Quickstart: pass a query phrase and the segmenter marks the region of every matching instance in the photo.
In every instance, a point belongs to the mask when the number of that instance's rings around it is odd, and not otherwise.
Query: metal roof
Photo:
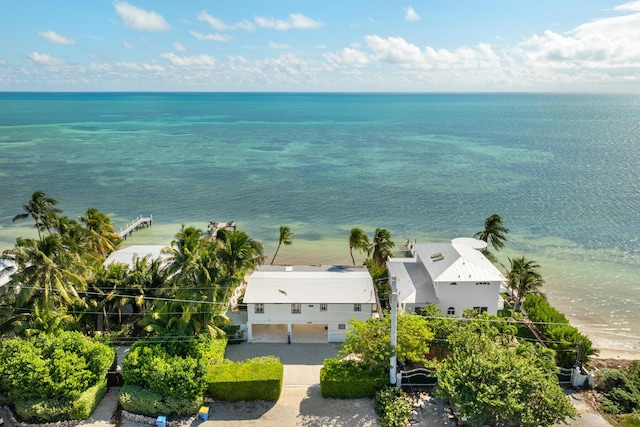
[[[107,265],[115,263],[119,263],[127,265],[132,268],[135,264],[134,260],[137,258],[139,259],[149,257],[154,260],[160,258],[166,258],[166,255],[162,254],[162,250],[168,246],[161,245],[134,245],[113,251],[108,258],[104,261],[103,265]]]
[[[431,278],[428,273],[423,264],[418,262],[415,258],[408,258],[396,259],[390,258],[387,263],[387,266],[390,276],[396,276],[396,288],[398,292],[398,299],[403,303],[418,304],[427,303],[438,303],[438,299],[435,292]]]
[[[245,294],[243,299],[245,303],[370,303],[376,303],[373,281],[367,269],[363,267],[341,266],[319,266],[298,265],[294,266],[261,266],[246,278],[247,282]]]

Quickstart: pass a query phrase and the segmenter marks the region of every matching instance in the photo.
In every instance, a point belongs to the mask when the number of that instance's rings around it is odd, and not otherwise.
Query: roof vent
[[[293,271],[293,266],[285,266],[285,270],[283,271],[288,272],[289,272]]]
[[[435,262],[440,261],[444,259],[444,255],[442,253],[438,252],[431,255],[431,258],[433,262]]]

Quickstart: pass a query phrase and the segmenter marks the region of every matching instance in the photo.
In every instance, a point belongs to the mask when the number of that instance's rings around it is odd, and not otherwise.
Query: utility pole
[[[392,275],[391,282],[391,339],[392,353],[390,361],[390,384],[397,384],[397,354],[396,350],[397,346],[397,296],[398,296],[396,284],[397,277]]]

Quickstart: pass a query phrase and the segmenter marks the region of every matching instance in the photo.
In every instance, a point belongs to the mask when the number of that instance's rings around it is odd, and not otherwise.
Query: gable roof
[[[319,266],[300,265],[296,266],[261,266],[245,279],[247,283],[243,303],[328,303],[376,303],[373,281],[367,269],[363,267],[341,266]]]
[[[439,243],[431,244],[417,244],[413,246],[417,257],[425,266],[429,274],[434,282],[455,282],[459,281],[468,282],[502,282],[506,280],[503,274],[478,250],[468,245],[463,244]]]

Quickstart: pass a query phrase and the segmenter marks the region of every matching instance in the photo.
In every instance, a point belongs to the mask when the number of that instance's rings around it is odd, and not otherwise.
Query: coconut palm
[[[84,215],[79,218],[89,232],[87,245],[92,250],[102,257],[106,257],[109,253],[113,252],[122,239],[115,231],[110,217],[101,212],[95,208],[89,208]]]
[[[17,239],[15,248],[4,251],[3,255],[15,261],[18,267],[18,271],[12,279],[12,283],[19,287],[19,291],[16,297],[17,305],[20,306],[33,298],[40,302],[40,307],[44,310],[59,307],[61,303],[70,304],[75,301],[81,301],[77,291],[86,289],[87,284],[82,274],[83,267],[65,247],[57,234],[45,236],[41,241],[30,239]]]
[[[387,258],[392,255],[392,251],[395,246],[395,242],[391,241],[391,236],[389,232],[385,229],[377,228],[374,235],[373,242],[373,250],[372,261],[379,266],[385,267]]]
[[[241,230],[231,231],[225,229],[218,232],[218,238],[221,244],[218,250],[218,256],[220,260],[227,269],[227,276],[232,279],[236,279],[236,273],[253,269],[262,264],[264,259],[263,252],[264,251],[262,243],[253,239]]]
[[[54,224],[55,217],[62,211],[54,206],[58,203],[55,199],[48,197],[43,191],[37,191],[32,194],[31,198],[27,204],[23,206],[24,212],[16,215],[12,218],[14,222],[20,219],[24,219],[31,217],[34,219],[35,223],[34,227],[37,228],[39,240],[42,240],[42,232],[47,229],[50,233],[51,228]]]
[[[484,241],[491,244],[495,250],[499,250],[505,246],[504,243],[507,240],[506,235],[510,231],[504,225],[501,217],[497,214],[494,214],[486,218],[484,228],[482,231],[475,233],[473,237]]]
[[[279,231],[279,242],[277,248],[273,257],[271,261],[271,265],[273,265],[275,259],[282,244],[287,246],[292,244],[292,238],[293,234],[288,226],[280,226]]]
[[[543,286],[544,281],[538,270],[540,267],[534,260],[528,260],[524,256],[517,258],[509,258],[510,270],[507,275],[508,285],[516,297],[514,306],[516,311],[520,311],[522,303],[528,294],[537,293],[541,293],[539,289]]]
[[[355,265],[355,260],[353,254],[354,249],[360,252],[364,252],[369,256],[371,252],[372,247],[368,237],[362,229],[358,228],[352,228],[350,234],[349,239],[349,243],[350,255],[352,259],[353,265]]]

